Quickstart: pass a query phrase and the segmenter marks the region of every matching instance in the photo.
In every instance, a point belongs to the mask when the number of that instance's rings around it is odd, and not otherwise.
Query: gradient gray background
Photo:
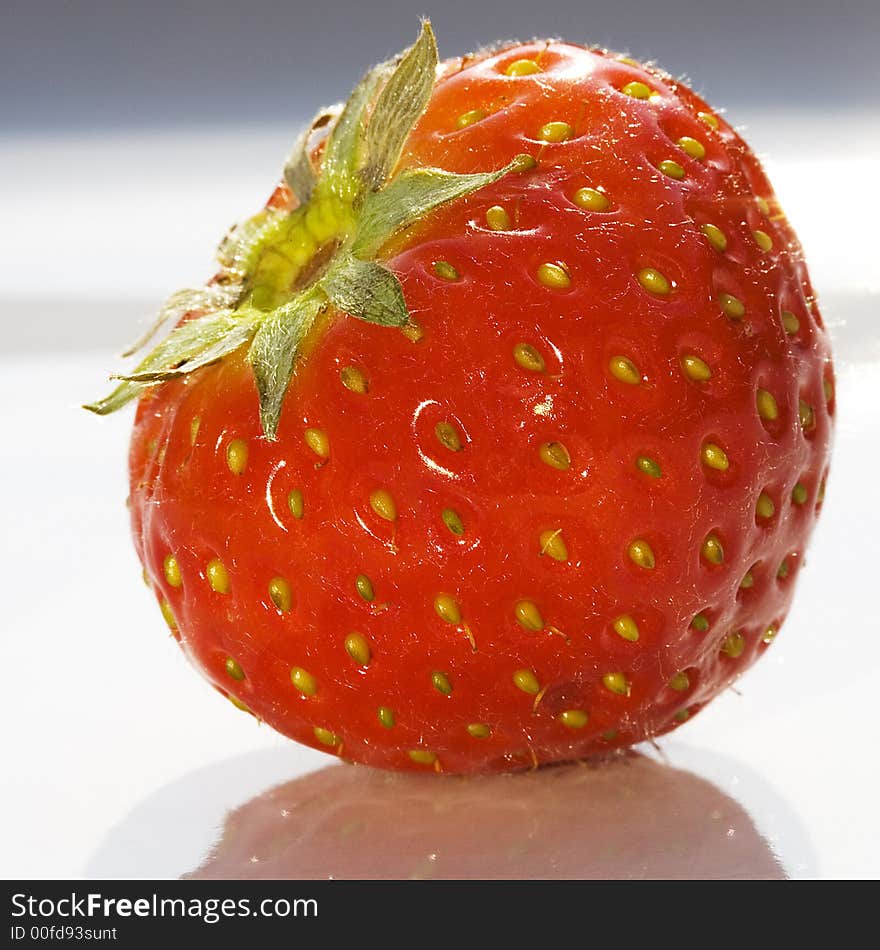
[[[502,38],[556,35],[575,41],[604,45],[657,61],[674,74],[687,74],[717,108],[751,104],[789,109],[876,107],[880,83],[877,48],[880,37],[880,4],[875,0],[638,0],[494,0],[364,0],[155,0],[151,2],[4,0],[0,24],[0,131],[103,128],[296,119],[327,101],[343,98],[366,66],[408,45],[416,34],[419,15],[431,15],[444,56],[453,56]]]
[[[121,347],[173,289],[205,279],[219,235],[263,204],[297,131],[316,108],[344,98],[369,65],[411,44],[422,15],[431,15],[443,57],[460,55],[500,39],[556,36],[625,51],[683,75],[738,127],[762,158],[802,240],[831,323],[845,318],[862,332],[846,335],[860,349],[867,335],[880,350],[872,316],[880,286],[872,248],[871,218],[880,215],[874,183],[880,179],[880,0],[616,0],[372,0],[157,0],[135,3],[128,0],[0,0],[0,218],[0,313],[4,313],[3,347],[17,349]],[[45,255],[46,222],[63,222],[51,247],[64,252]],[[25,300],[32,320],[13,319]]]

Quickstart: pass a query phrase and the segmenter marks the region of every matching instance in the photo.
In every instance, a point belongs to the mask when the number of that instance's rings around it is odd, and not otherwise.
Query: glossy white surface
[[[339,834],[384,841],[384,867],[415,874],[467,873],[475,856],[454,840],[438,853],[431,843],[445,828],[440,799],[422,837],[378,834],[413,797],[407,789],[371,784],[368,826],[344,832],[350,822],[338,820],[352,791],[348,770],[295,784],[261,799],[271,786],[302,778],[332,763],[327,756],[287,743],[225,703],[191,671],[168,638],[131,548],[124,502],[128,414],[100,421],[75,408],[80,400],[100,392],[112,355],[96,341],[117,313],[108,338],[116,345],[132,336],[134,314],[153,308],[164,292],[207,274],[210,250],[227,222],[262,199],[290,136],[272,129],[257,136],[232,135],[240,162],[205,176],[198,171],[222,134],[66,143],[71,177],[63,216],[32,188],[44,182],[59,142],[0,142],[0,199],[7,225],[0,232],[0,282],[4,343],[0,366],[0,454],[5,503],[2,539],[4,762],[0,785],[4,832],[0,877],[177,876],[201,865],[232,808],[238,830],[266,867],[266,835],[276,843],[274,873],[366,873],[348,861]],[[880,833],[877,688],[880,683],[880,623],[873,600],[880,526],[875,478],[880,464],[878,278],[871,235],[880,214],[877,121],[842,120],[817,155],[803,125],[755,118],[760,149],[773,152],[772,178],[804,242],[836,346],[839,426],[826,504],[787,624],[767,655],[741,682],[663,745],[674,771],[642,763],[620,783],[631,791],[632,808],[609,811],[602,826],[579,823],[552,865],[539,841],[557,832],[574,793],[598,801],[604,777],[586,779],[563,796],[523,781],[503,802],[539,800],[540,814],[526,814],[521,851],[504,834],[478,845],[485,869],[583,873],[672,874],[668,827],[682,828],[678,841],[694,844],[694,874],[777,875],[770,848],[789,877],[878,877]],[[676,788],[703,820],[653,822],[645,801],[674,802]],[[495,785],[460,792],[478,813],[495,801]],[[210,867],[219,868],[242,867],[242,855],[221,847]],[[292,832],[269,833],[283,810],[302,821]],[[312,784],[331,791],[302,809]],[[115,230],[120,214],[130,229],[123,243]],[[304,866],[298,842],[320,857]],[[868,145],[856,151],[839,148],[840,141]]]

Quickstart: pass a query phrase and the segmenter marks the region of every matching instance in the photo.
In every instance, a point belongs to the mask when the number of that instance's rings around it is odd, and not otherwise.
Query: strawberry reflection
[[[332,766],[273,788],[228,814],[220,840],[198,869],[185,876],[191,879],[421,879],[626,879],[785,878],[785,872],[743,808],[703,778],[641,755],[633,754],[601,763],[563,765],[515,775],[462,778],[391,774],[345,765]]]

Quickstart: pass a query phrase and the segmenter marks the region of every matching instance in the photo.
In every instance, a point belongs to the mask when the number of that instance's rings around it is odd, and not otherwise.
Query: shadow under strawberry
[[[572,763],[519,774],[443,778],[383,772],[345,764],[329,767],[270,789],[229,814],[219,840],[201,866],[184,877],[191,879],[712,879],[783,879],[788,875],[744,809],[704,779],[637,753],[595,763]]]

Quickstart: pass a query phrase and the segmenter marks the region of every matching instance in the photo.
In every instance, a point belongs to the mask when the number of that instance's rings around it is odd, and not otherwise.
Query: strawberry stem
[[[432,97],[438,61],[436,42],[429,21],[424,21],[416,43],[393,60],[370,69],[343,107],[320,111],[300,138],[284,170],[284,179],[299,204],[292,210],[267,207],[233,230],[217,252],[222,270],[204,289],[178,292],[163,308],[149,337],[165,322],[176,318],[178,326],[148,354],[132,372],[117,376],[123,381],[110,395],[84,407],[101,415],[117,410],[151,386],[221,360],[250,342],[248,357],[257,385],[262,426],[268,439],[275,439],[287,389],[306,340],[328,308],[387,327],[407,327],[410,318],[398,277],[374,259],[391,237],[438,208],[532,164],[528,156],[519,156],[501,169],[467,176],[427,167],[394,173],[410,133]],[[319,166],[315,165],[314,134],[329,128]]]

